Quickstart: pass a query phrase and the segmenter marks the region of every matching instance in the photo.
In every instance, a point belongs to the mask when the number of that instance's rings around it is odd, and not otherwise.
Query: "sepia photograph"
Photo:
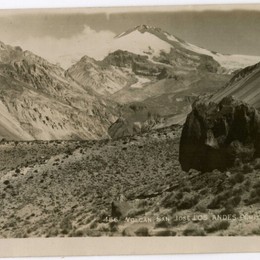
[[[1,241],[16,238],[40,238],[129,237],[247,237],[260,235],[260,36],[260,6],[229,6],[221,6],[152,7],[39,9],[0,10],[0,235]]]

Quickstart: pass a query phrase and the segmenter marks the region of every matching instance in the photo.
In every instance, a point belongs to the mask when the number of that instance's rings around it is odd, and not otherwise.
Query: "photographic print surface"
[[[0,228],[1,239],[12,238],[109,237],[216,236],[258,236],[260,231],[260,115],[258,111],[260,104],[260,11],[237,8],[227,10],[171,7],[162,9],[155,8],[128,8],[0,11]]]

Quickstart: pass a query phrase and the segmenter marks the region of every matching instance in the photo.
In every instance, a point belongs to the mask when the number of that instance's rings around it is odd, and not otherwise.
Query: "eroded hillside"
[[[13,47],[0,43],[0,82],[1,86],[0,93],[0,137],[13,140],[30,140],[39,139],[43,140],[62,139],[99,139],[107,135],[107,128],[116,119],[118,114],[117,105],[109,101],[104,98],[100,98],[88,92],[73,80],[65,75],[65,71],[58,66],[52,64],[28,51],[24,51],[19,47]]]

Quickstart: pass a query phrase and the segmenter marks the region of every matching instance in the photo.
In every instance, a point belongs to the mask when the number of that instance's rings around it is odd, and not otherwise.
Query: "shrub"
[[[234,187],[232,191],[232,193],[235,197],[235,195],[239,195],[243,193],[243,189],[240,187]]]
[[[99,225],[97,230],[103,232],[109,232],[110,230],[109,225],[107,224],[103,224],[105,223]]]
[[[229,221],[225,220],[220,220],[222,221],[214,221],[209,224],[204,226],[204,229],[209,233],[215,232],[219,230],[226,230],[230,225]]]
[[[232,194],[232,192],[230,191],[225,192],[221,193],[214,197],[208,205],[207,208],[210,209],[218,209],[226,205],[227,201],[227,200]]]
[[[179,200],[183,198],[183,193],[184,192],[180,191],[176,194],[176,199]]]
[[[90,224],[89,228],[91,229],[95,229],[97,226],[97,221],[95,220]]]
[[[247,163],[248,164],[244,164],[243,167],[243,173],[248,174],[246,173],[251,173],[253,170],[253,166]]]
[[[206,234],[203,228],[200,227],[195,225],[188,225],[188,227],[183,231],[183,235],[186,236],[205,236]]]
[[[148,203],[147,202],[146,200],[142,200],[140,201],[139,201],[137,206],[138,208],[142,208],[146,207]]]
[[[128,228],[125,228],[122,232],[122,236],[131,236],[130,232],[129,232]]]
[[[145,209],[132,209],[130,210],[129,210],[128,214],[127,212],[127,217],[134,217],[145,213]]]
[[[260,235],[260,227],[254,229],[253,228],[252,233],[256,235]]]
[[[47,234],[46,237],[54,237],[58,236],[59,233],[57,228],[51,228]],[[31,231],[33,230],[30,230],[26,232],[30,233],[33,232]]]
[[[223,198],[222,199],[222,195],[216,195],[218,196],[214,197],[208,205],[207,208],[210,209],[217,209],[221,207]]]
[[[226,205],[225,209],[222,210],[219,215],[221,216],[226,215],[224,216],[229,215],[231,215],[236,217],[240,217],[238,216],[240,215],[238,211],[235,210],[232,206],[233,205]]]
[[[234,207],[238,206],[241,200],[241,197],[239,195],[235,195],[237,196],[234,196],[228,200],[226,206],[230,205],[230,206]]]
[[[260,169],[260,158],[257,158],[254,163],[254,169]]]
[[[190,192],[191,191],[191,187],[187,186],[186,186],[182,188],[182,191],[185,192]]]
[[[118,231],[118,223],[116,222],[110,222],[109,224],[109,228],[111,232],[115,232]]]
[[[208,189],[207,188],[203,188],[202,191],[201,189],[199,193],[202,195],[205,195],[208,191]]]
[[[155,228],[166,228],[170,226],[168,225],[170,225],[168,221],[162,221],[164,220],[160,221],[155,224]]]
[[[62,229],[61,233],[65,235],[69,233],[69,230],[65,228],[63,229]]]
[[[102,235],[100,231],[96,230],[86,230],[85,233],[86,236],[94,237],[98,237]]]
[[[72,236],[77,237],[83,237],[84,235],[84,234],[82,230],[76,230],[73,234]]]
[[[198,196],[195,196],[191,194],[187,194],[185,195],[184,195],[183,199],[178,203],[177,208],[180,209],[188,209],[192,207],[197,204],[198,200]]]
[[[162,230],[158,231],[153,235],[157,236],[176,236],[176,232],[171,230],[165,229],[167,230]]]
[[[108,215],[109,215],[107,211],[103,210],[101,210],[98,217],[97,221],[101,223],[102,222],[103,222]]]
[[[236,174],[230,177],[230,181],[232,184],[241,183],[244,181],[244,175],[241,173],[236,173]]]
[[[247,202],[247,206],[248,205],[254,204],[260,202],[260,187],[257,187],[255,188],[251,191],[250,196]]]
[[[244,189],[244,190],[249,191],[251,183],[252,182],[248,179],[243,183]]]
[[[6,180],[3,182],[5,185],[9,185],[10,183],[10,181],[8,180]]]
[[[171,193],[169,194],[163,198],[162,202],[161,203],[162,206],[166,208],[171,208],[177,205],[178,201],[177,195],[176,197],[174,193]]]
[[[206,213],[207,211],[207,210],[206,206],[202,205],[203,204],[198,204],[195,208],[195,210],[202,213]]]
[[[71,217],[66,217],[64,218],[63,219],[60,224],[60,228],[62,229],[62,234],[67,234],[70,232],[68,231],[72,229],[72,224],[70,218]]]
[[[149,231],[147,227],[142,227],[138,228],[135,232],[136,235],[139,236],[149,236]]]
[[[253,188],[260,188],[260,181],[257,181],[253,186]]]

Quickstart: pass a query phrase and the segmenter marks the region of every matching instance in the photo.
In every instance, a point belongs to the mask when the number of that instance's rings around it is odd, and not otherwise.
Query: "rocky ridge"
[[[1,116],[0,123],[0,134],[2,138],[20,140],[28,140],[41,139],[45,140],[56,139],[75,139],[79,138],[88,139],[96,139],[106,135],[108,126],[115,120],[117,113],[117,105],[112,102],[104,98],[100,98],[85,90],[82,86],[66,75],[65,71],[61,68],[28,51],[24,51],[19,47],[13,47],[0,43],[0,82],[1,86],[0,95]]]

